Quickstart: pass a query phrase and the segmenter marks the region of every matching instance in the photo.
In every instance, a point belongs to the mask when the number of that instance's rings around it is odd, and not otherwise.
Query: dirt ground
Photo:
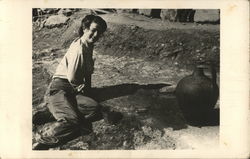
[[[216,65],[218,77],[217,81],[219,82],[219,76],[220,38],[219,25],[188,23],[175,23],[147,17],[140,15],[124,13],[120,14],[106,14],[100,15],[108,22],[108,29],[96,45],[94,53],[95,60],[95,71],[92,77],[92,86],[95,93],[93,98],[105,106],[107,106],[116,111],[122,112],[124,116],[121,122],[116,125],[108,125],[102,120],[93,123],[94,132],[89,135],[79,137],[62,146],[53,149],[87,150],[120,149],[136,150],[139,149],[204,149],[210,148],[217,149],[219,140],[219,126],[208,126],[195,127],[187,124],[177,103],[173,90],[180,79],[187,75],[191,74],[193,68],[198,61],[208,62],[212,62]],[[70,16],[70,20],[63,26],[52,28],[42,27],[33,22],[33,108],[34,112],[40,109],[44,109],[46,105],[44,98],[46,89],[57,66],[73,39],[77,37],[77,31],[80,20],[87,12],[79,11]],[[33,127],[34,134],[41,126],[34,126]],[[209,70],[205,70],[206,75],[211,76]],[[219,108],[219,101],[215,107]]]

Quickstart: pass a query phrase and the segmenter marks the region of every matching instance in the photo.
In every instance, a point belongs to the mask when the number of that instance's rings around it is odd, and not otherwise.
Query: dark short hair
[[[101,33],[105,32],[107,28],[107,24],[104,19],[99,16],[93,15],[87,15],[82,19],[81,24],[81,25],[78,31],[79,35],[80,38],[83,34],[83,30],[87,28],[88,30],[92,22],[94,22],[98,24],[99,26],[100,24],[100,33]]]

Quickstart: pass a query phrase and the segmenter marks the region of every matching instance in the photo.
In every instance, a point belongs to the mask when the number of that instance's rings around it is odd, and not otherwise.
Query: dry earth
[[[139,15],[122,13],[124,14],[109,14],[101,15],[108,23],[108,30],[97,44],[94,54],[96,59],[95,64],[95,71],[92,78],[92,82],[94,94],[93,97],[103,105],[115,110],[123,113],[124,117],[120,123],[116,125],[108,125],[103,120],[93,123],[94,127],[94,131],[91,135],[81,136],[70,142],[54,149],[88,150],[93,149],[127,149],[131,150],[138,149],[198,149],[217,148],[219,140],[219,126],[206,126],[196,127],[188,125],[185,121],[179,108],[173,92],[175,87],[179,80],[185,76],[190,74],[194,65],[200,60],[207,62],[211,61],[217,65],[217,70],[219,73],[219,25],[187,23],[172,23],[158,19],[153,19]],[[79,11],[72,15],[65,25],[52,28],[41,27],[34,23],[33,26],[33,106],[34,112],[45,108],[46,103],[44,100],[45,91],[57,66],[72,40],[77,36],[77,27],[79,24],[79,19],[85,15],[85,12]],[[41,127],[33,125],[33,131],[35,132]],[[205,73],[210,76],[209,70]],[[218,102],[216,106],[218,109],[219,105]]]

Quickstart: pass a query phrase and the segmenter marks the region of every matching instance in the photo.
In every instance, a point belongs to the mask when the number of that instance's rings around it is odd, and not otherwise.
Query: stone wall
[[[219,10],[211,9],[203,10],[205,9],[200,9],[196,10],[196,11],[194,15],[194,21],[197,22],[211,22],[216,23],[220,21],[220,14]]]
[[[172,22],[187,22],[208,23],[219,23],[220,21],[220,11],[217,9],[89,9],[90,11],[88,12],[97,14],[116,13],[118,14],[123,13],[127,13],[140,14],[148,17],[155,18],[160,18],[160,19]],[[74,9],[60,8],[62,9],[54,8],[48,9],[34,8],[33,11],[33,20],[35,20],[42,14],[56,14],[60,15],[69,16],[75,12],[84,9]]]
[[[220,19],[220,13],[218,9],[139,9],[139,14],[154,18],[161,18],[162,20],[166,20],[172,22],[188,22],[215,23],[219,23]]]

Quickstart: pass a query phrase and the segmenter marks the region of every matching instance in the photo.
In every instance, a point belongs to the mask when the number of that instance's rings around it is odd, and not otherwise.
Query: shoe
[[[54,122],[43,126],[35,135],[34,137],[36,144],[33,145],[33,149],[36,150],[47,150],[50,148],[56,147],[76,138],[81,135],[80,132],[80,125],[71,125],[70,123],[60,122]],[[84,128],[83,132],[89,132],[90,126],[86,127],[86,124],[84,124]]]
[[[34,150],[47,150],[51,148],[55,147],[59,145],[59,141],[57,137],[53,136],[42,136],[41,134],[37,133],[35,139],[36,144],[35,142],[32,146],[33,151]]]
[[[52,148],[50,146],[45,144],[40,143],[36,143],[32,145],[32,149],[35,150],[49,150],[49,148]]]

